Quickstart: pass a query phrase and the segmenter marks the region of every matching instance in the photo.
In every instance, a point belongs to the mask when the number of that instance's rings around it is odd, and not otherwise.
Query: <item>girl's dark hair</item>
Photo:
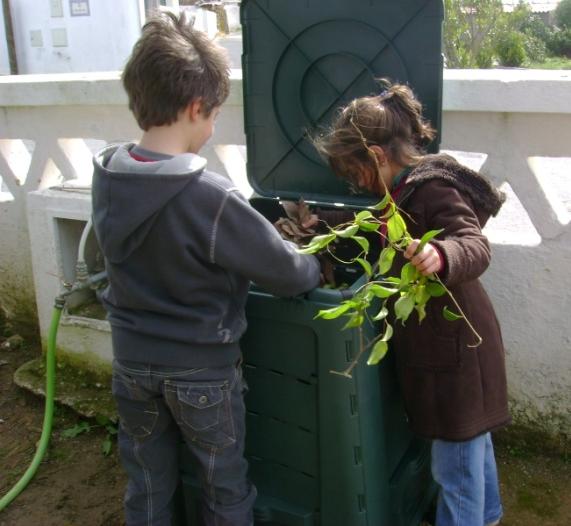
[[[146,131],[151,127],[171,124],[177,120],[179,112],[196,100],[200,100],[207,116],[227,99],[230,89],[228,56],[225,50],[211,41],[205,33],[193,29],[184,16],[178,17],[168,12],[156,14],[144,25],[141,36],[135,45],[122,75],[122,80],[129,99],[129,107],[141,128]]]
[[[327,159],[335,172],[342,176],[343,168],[356,162],[368,164],[372,163],[371,156],[367,148],[374,145],[382,147],[391,161],[404,166],[418,163],[425,153],[425,149],[437,133],[422,116],[422,106],[408,86],[400,84],[393,84],[385,79],[381,79],[383,90],[380,95],[357,98],[339,111],[327,133],[311,138],[320,155]]]

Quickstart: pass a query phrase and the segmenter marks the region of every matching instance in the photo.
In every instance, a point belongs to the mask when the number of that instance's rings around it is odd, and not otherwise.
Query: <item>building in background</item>
[[[522,2],[530,6],[531,11],[540,17],[544,22],[549,24],[553,23],[553,18],[554,12],[561,0],[502,0],[505,11],[509,12],[513,11],[515,7]]]
[[[121,69],[126,58],[139,35],[144,13],[144,0],[61,0],[9,0],[11,13],[18,70],[19,74],[80,72]],[[10,72],[2,53],[2,66],[0,72],[5,74]],[[3,45],[6,50],[6,39],[4,34]]]
[[[64,73],[121,70],[138,36],[147,14],[157,9],[167,10],[177,13],[183,10],[195,19],[195,27],[208,33],[212,39],[219,31],[216,14],[206,4],[204,9],[200,7],[201,1],[154,0],[2,0],[6,7],[0,11],[0,75],[10,75],[9,48],[4,13],[10,11],[14,38],[14,46],[18,74]],[[239,1],[217,2],[223,6],[226,26],[232,31],[239,28]]]

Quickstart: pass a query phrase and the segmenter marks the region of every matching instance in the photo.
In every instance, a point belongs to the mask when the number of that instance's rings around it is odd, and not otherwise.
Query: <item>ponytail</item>
[[[379,95],[359,98],[354,100],[340,111],[326,134],[312,138],[317,149],[334,167],[337,160],[351,158],[365,162],[368,158],[366,147],[377,145],[383,148],[391,160],[404,166],[418,163],[436,134],[430,123],[422,117],[422,106],[408,86],[400,84],[393,84],[384,78],[380,82],[383,90]]]

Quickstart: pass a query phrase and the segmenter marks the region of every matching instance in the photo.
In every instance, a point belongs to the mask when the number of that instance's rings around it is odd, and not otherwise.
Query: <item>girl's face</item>
[[[349,161],[337,160],[334,164],[335,172],[341,177],[350,181],[351,185],[358,189],[379,195],[384,195],[386,191],[385,187],[390,188],[392,180],[392,174],[388,164],[379,164],[378,169],[368,164],[358,161]]]

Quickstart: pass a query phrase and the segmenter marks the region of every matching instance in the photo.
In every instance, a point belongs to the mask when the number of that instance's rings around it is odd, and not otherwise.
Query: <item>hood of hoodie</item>
[[[459,163],[451,156],[444,154],[426,155],[419,164],[415,166],[407,179],[406,184],[413,187],[428,181],[437,179],[446,181],[453,186],[470,197],[477,208],[488,216],[496,216],[506,199],[505,194],[494,187],[487,178],[475,171]]]
[[[198,155],[190,153],[175,156],[171,158],[149,162],[138,161],[131,157],[130,150],[136,145],[132,144],[108,146],[93,157],[94,171],[92,186],[93,221],[96,234],[106,258],[113,263],[120,263],[132,254],[145,239],[162,209],[186,187],[196,175],[200,174],[206,167],[206,160]]]

